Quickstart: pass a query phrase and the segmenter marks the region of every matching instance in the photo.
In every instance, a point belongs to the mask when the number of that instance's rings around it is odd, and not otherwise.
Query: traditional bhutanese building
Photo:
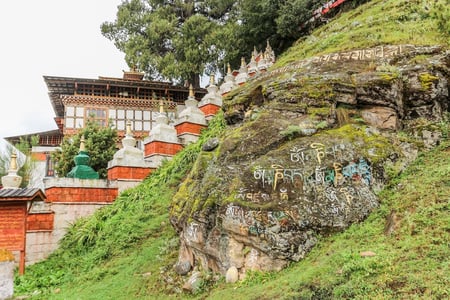
[[[37,167],[44,177],[54,176],[54,170],[50,155],[62,142],[63,137],[73,135],[85,126],[88,118],[94,118],[102,127],[110,124],[116,129],[121,140],[126,134],[126,123],[130,122],[134,137],[139,143],[147,136],[156,123],[156,119],[159,114],[160,101],[163,100],[164,110],[168,113],[169,123],[173,124],[176,120],[177,105],[184,106],[184,101],[189,97],[189,87],[175,86],[167,82],[144,80],[144,73],[132,71],[124,71],[123,78],[105,77],[98,77],[97,79],[49,76],[43,76],[48,89],[49,99],[54,110],[57,129],[43,132],[39,132],[17,136],[6,137],[5,139],[12,144],[18,143],[22,137],[29,141],[34,135],[39,137],[38,145],[32,148],[32,154],[38,163]],[[203,89],[195,89],[195,95],[200,100],[207,92]],[[120,141],[117,148],[121,147]]]
[[[189,94],[189,88],[182,86],[174,86],[166,82],[143,80],[144,74],[137,71],[124,72],[123,78],[101,77],[97,79],[73,78],[49,76],[44,76],[44,80],[48,88],[50,100],[56,115],[55,120],[63,136],[73,135],[86,124],[87,119],[93,117],[101,126],[106,126],[110,123],[118,132],[120,139],[126,135],[126,123],[130,121],[135,139],[140,140],[145,137],[156,123],[156,117],[159,112],[160,99],[164,100],[164,108],[168,113],[169,120],[174,123],[177,104],[183,105]],[[194,92],[200,98],[207,92],[202,89],[198,89]]]

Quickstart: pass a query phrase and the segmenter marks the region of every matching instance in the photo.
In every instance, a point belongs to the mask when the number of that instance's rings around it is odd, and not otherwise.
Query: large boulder
[[[352,224],[363,220],[380,204],[376,192],[384,186],[392,167],[404,166],[415,158],[418,146],[396,137],[396,130],[403,128],[418,118],[433,121],[442,120],[448,110],[449,54],[436,47],[391,46],[381,51],[358,50],[357,55],[349,52],[301,61],[267,73],[234,92],[225,99],[223,108],[230,128],[219,140],[218,146],[201,152],[192,170],[175,195],[170,212],[171,222],[180,235],[180,263],[226,274],[230,268],[236,268],[241,274],[248,270],[272,271],[283,269],[289,262],[301,260],[316,245],[318,236],[344,230]],[[422,63],[416,63],[415,56],[420,56]]]

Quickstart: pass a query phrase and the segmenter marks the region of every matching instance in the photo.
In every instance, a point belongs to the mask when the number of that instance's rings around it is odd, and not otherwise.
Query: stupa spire
[[[18,168],[17,159],[17,155],[15,151],[13,151],[11,155],[10,165],[9,167],[8,174],[2,177],[1,180],[3,187],[3,188],[10,189],[15,189],[19,188],[22,181],[22,177],[18,175],[17,176]]]
[[[131,125],[131,121],[128,120],[126,126],[126,136],[132,136]]]
[[[162,115],[164,112],[164,106],[163,99],[160,99],[159,104],[159,111]]]
[[[244,57],[241,57],[241,66],[239,67],[243,68],[246,68],[246,62]]]
[[[17,155],[15,151],[14,151],[11,156],[11,159],[10,166],[9,170],[17,172],[18,171],[17,160]]]
[[[189,89],[189,97],[196,97],[194,95],[194,91],[193,86],[194,85],[190,84]]]
[[[99,179],[99,174],[92,169],[89,164],[90,158],[85,148],[85,137],[83,134],[80,139],[80,149],[78,154],[74,158],[75,165],[72,169],[67,175],[68,178],[89,179]]]
[[[225,95],[236,87],[235,80],[234,76],[233,76],[230,64],[229,62],[227,65],[227,73],[224,79],[224,83],[220,86],[220,93],[221,95]]]
[[[80,146],[79,151],[82,152],[80,151],[85,151],[85,138],[83,134],[80,139]]]

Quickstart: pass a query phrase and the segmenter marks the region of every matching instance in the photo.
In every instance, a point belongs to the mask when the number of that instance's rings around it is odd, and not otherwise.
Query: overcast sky
[[[21,1],[2,1],[0,12],[0,87],[1,91],[0,126],[0,138],[56,129],[56,125],[54,121],[55,114],[49,100],[47,88],[43,79],[43,75],[71,77],[95,78],[99,76],[122,77],[123,71],[128,69],[124,59],[124,54],[115,48],[114,44],[102,35],[100,29],[101,23],[105,21],[114,21],[118,6],[122,0],[25,0]]]

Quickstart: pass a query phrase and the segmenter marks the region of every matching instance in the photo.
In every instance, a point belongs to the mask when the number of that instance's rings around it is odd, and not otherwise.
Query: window
[[[108,123],[107,121],[106,114],[106,110],[101,108],[87,108],[86,111],[86,118],[93,119],[98,125],[102,127],[106,127]]]
[[[118,120],[117,123],[117,129],[120,130],[125,130],[125,121],[123,120]]]
[[[70,116],[71,117],[75,116],[75,107],[71,106],[67,106],[69,107],[66,107],[66,116]]]
[[[138,110],[135,110],[135,120],[142,120],[142,111]]]
[[[84,117],[84,107],[76,107],[76,116],[80,117]]]
[[[131,122],[131,127],[132,131],[144,131],[149,132],[155,125],[155,121],[157,116],[159,116],[159,112],[152,111],[148,110],[132,109],[108,109],[108,120],[112,123],[110,124],[118,130],[126,130],[126,124],[128,121]],[[171,123],[175,122],[175,112],[171,111],[166,113]],[[97,118],[103,118],[103,113],[95,111]],[[91,112],[91,110],[88,111]]]
[[[46,177],[53,177],[55,176],[54,163],[51,158],[51,155],[49,153],[45,153],[46,157]]]
[[[74,125],[75,125],[76,128],[83,128],[84,126],[84,119],[82,118],[77,118]]]
[[[134,123],[134,127],[133,129],[137,131],[142,131],[142,122],[140,121],[135,121]]]
[[[67,106],[66,108],[65,117],[65,127],[68,128],[79,128],[84,126],[84,107]]]
[[[111,122],[116,128],[118,130],[126,130],[126,122],[131,122],[131,127],[133,131],[150,131],[151,127],[151,119],[152,113],[151,111],[141,110],[135,109],[137,110],[129,109],[125,110],[123,109],[109,109],[108,116]]]
[[[133,120],[134,118],[134,111],[132,110],[127,110],[126,113],[126,119],[129,120]]]
[[[75,120],[74,118],[66,118],[66,120],[65,124],[66,128],[74,128]]]
[[[110,109],[108,113],[109,113],[109,118],[112,119],[116,119],[116,110],[114,109]]]

